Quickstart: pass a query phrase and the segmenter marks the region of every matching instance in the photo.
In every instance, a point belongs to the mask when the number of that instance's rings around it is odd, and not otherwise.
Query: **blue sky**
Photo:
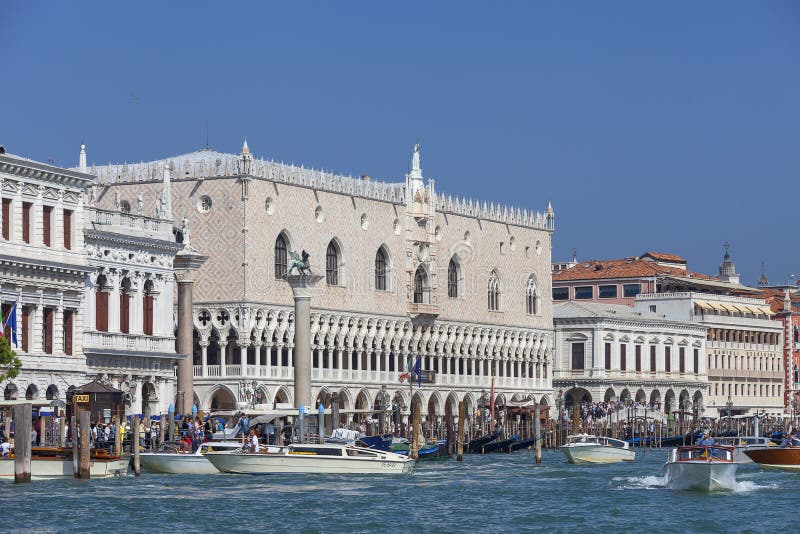
[[[567,259],[576,247],[579,259],[623,257],[654,249],[682,254],[697,271],[716,273],[725,239],[745,281],[755,282],[763,260],[772,282],[800,272],[795,207],[800,159],[800,2],[742,0],[695,2],[286,2],[282,3],[142,2],[4,2],[0,19],[0,141],[11,152],[63,165],[76,165],[80,139],[86,140],[90,163],[149,160],[203,147],[207,122],[212,148],[237,152],[245,136],[255,155],[394,181],[408,169],[413,141],[421,138],[423,173],[436,179],[439,191],[540,210],[551,200],[558,216],[553,259]]]

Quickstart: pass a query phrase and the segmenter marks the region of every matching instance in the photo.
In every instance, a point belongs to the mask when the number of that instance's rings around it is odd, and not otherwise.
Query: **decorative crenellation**
[[[240,155],[204,150],[153,162],[114,164],[90,167],[89,174],[96,175],[100,184],[144,182],[158,183],[166,173],[171,175],[173,180],[197,180],[228,177],[243,174],[245,163],[249,168],[247,174],[252,177],[325,191],[349,195],[402,205],[406,203],[406,184],[384,182],[349,176],[262,159],[243,160]],[[551,209],[544,213],[470,199],[440,194],[432,194],[432,203],[436,210],[443,212],[550,231],[554,230],[554,214]]]

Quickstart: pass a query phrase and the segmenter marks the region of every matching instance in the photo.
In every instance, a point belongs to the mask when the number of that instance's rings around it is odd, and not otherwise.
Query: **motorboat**
[[[635,452],[626,441],[612,438],[585,434],[567,435],[567,443],[560,448],[569,463],[576,464],[588,463],[593,464],[601,464],[635,460]]]
[[[74,466],[71,448],[41,447],[33,447],[31,453],[31,480],[45,480],[66,477],[70,478],[74,477]],[[90,456],[90,478],[109,478],[117,476],[123,476],[127,474],[129,463],[129,458],[114,456],[105,451],[99,450],[92,450]],[[15,477],[14,457],[12,456],[0,458],[0,480],[7,480],[14,481]]]
[[[388,451],[382,451],[351,445],[325,443],[327,444],[292,444],[285,447],[265,447],[254,453],[246,453],[239,451],[209,452],[204,455],[218,470],[229,473],[252,474],[271,474],[294,473],[321,474],[407,474],[413,470],[414,460]]]
[[[753,460],[745,454],[747,451],[765,449],[773,446],[769,437],[750,436],[733,436],[731,437],[719,437],[715,438],[715,444],[720,445],[729,446],[734,448],[733,461],[740,464],[747,463],[753,463]]]
[[[195,452],[185,451],[178,447],[167,447],[157,452],[145,453],[140,453],[140,464],[148,471],[159,473],[182,474],[216,474],[220,471],[211,464],[204,455],[209,452],[220,451],[231,451],[243,448],[242,442],[232,441],[217,442],[211,441],[202,443]]]
[[[792,471],[800,471],[800,447],[795,446],[791,447],[782,447],[772,446],[772,447],[747,450],[743,451],[751,460],[764,468],[778,469]]]
[[[695,445],[671,449],[668,460],[665,466],[665,484],[668,489],[685,490],[690,489],[704,491],[733,490],[736,485],[736,472],[739,465],[733,461],[734,447],[715,445]]]

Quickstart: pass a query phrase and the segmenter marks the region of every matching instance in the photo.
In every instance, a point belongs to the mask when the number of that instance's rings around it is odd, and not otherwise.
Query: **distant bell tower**
[[[765,262],[761,261],[761,274],[758,280],[758,287],[761,288],[767,287],[770,284],[766,275]]]
[[[724,249],[724,256],[723,261],[720,265],[719,270],[719,278],[727,282],[734,284],[740,284],[740,277],[738,273],[736,273],[735,265],[730,256],[729,251],[730,244],[726,241],[723,245]]]

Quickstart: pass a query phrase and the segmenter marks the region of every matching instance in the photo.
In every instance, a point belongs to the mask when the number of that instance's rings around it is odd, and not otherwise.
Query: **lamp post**
[[[732,398],[730,394],[729,394],[727,398],[728,398],[726,404],[728,416],[728,427],[730,430],[731,424],[731,413],[733,405]]]

